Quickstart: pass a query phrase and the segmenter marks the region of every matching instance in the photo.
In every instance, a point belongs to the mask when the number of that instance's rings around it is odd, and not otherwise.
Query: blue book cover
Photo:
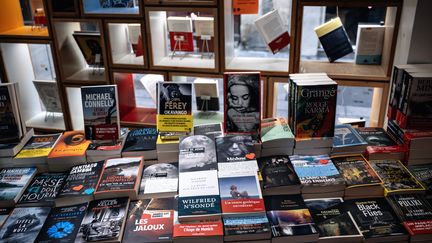
[[[334,185],[345,184],[344,180],[335,166],[328,155],[317,155],[313,156],[303,155],[294,155],[289,157],[292,164],[296,173],[302,185]]]
[[[0,201],[14,200],[19,201],[17,197],[21,195],[21,191],[25,190],[26,186],[36,173],[37,170],[34,166],[29,168],[5,168],[0,170]]]
[[[367,145],[367,143],[350,124],[341,124],[335,126],[333,142],[333,147],[346,147],[350,146]]]
[[[146,151],[152,150],[156,150],[156,142],[158,133],[157,132],[156,128],[138,128],[133,130],[132,130],[128,133],[122,152]]]
[[[236,235],[255,234],[270,233],[270,227],[268,219],[265,213],[258,215],[243,216],[237,217],[223,217],[224,231],[224,236]]]
[[[353,52],[353,49],[347,34],[343,25],[339,17],[337,17],[315,28],[315,31],[328,58],[330,62],[333,62],[340,58],[341,58]]]

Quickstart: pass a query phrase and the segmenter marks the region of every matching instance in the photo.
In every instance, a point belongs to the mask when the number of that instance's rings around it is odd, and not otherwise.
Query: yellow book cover
[[[87,149],[91,142],[91,141],[85,139],[84,131],[68,131],[63,134],[48,156],[48,158],[68,157],[71,156],[85,156]]]
[[[26,144],[21,151],[17,154],[15,158],[19,159],[26,158],[32,158],[48,156],[54,146],[57,142],[61,135],[60,132],[59,134],[41,135],[34,135]]]
[[[179,139],[163,139],[162,140],[161,135],[158,135],[157,139],[156,144],[160,145],[171,144],[179,144]]]

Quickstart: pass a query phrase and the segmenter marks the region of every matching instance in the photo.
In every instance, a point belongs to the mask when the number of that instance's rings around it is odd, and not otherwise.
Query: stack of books
[[[349,124],[341,124],[335,126],[334,136],[333,143],[333,147],[331,153],[332,155],[345,154],[357,154],[362,153],[365,151],[368,144],[358,132]]]
[[[396,143],[383,128],[371,127],[360,127],[356,129],[360,136],[368,143],[365,154],[369,160],[389,159],[400,160],[404,160],[405,155],[404,148]]]
[[[261,151],[260,156],[263,157],[274,155],[292,155],[294,147],[295,140],[294,136],[291,131],[285,118],[268,118],[261,121]]]

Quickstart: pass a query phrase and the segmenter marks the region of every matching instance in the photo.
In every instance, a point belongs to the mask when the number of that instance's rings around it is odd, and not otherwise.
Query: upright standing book
[[[224,129],[225,133],[243,133],[254,134],[259,133],[260,128],[261,116],[261,78],[259,72],[248,72],[243,73],[225,73],[224,76]]]
[[[37,169],[34,167],[27,168],[4,168],[0,170],[0,207],[12,207],[18,202],[28,185],[32,180],[32,178],[36,175]]]
[[[25,127],[23,127],[24,124],[21,120],[22,118],[20,114],[18,99],[18,83],[9,83],[5,84],[0,84],[0,144],[14,143],[18,143],[25,132]]]
[[[171,51],[183,51],[192,52],[194,49],[193,40],[193,36],[192,19],[189,17],[171,16],[167,18],[168,29],[170,38],[170,45]]]
[[[278,10],[273,10],[255,20],[255,25],[258,31],[274,55],[284,48],[290,43],[290,37],[287,30],[287,26],[283,22],[281,17],[279,14]]]
[[[0,231],[0,242],[5,243],[28,242],[35,242],[36,239],[50,211],[50,207],[30,207],[26,208],[15,208],[12,212],[3,226]]]
[[[54,206],[54,201],[63,185],[65,179],[67,175],[66,173],[41,173],[43,174],[36,175],[26,189],[19,201],[17,206]]]
[[[357,35],[355,59],[356,64],[373,64],[377,65],[381,64],[382,54],[384,42],[384,38],[386,27],[382,25],[368,25],[358,24]]]
[[[44,106],[46,110],[46,112],[54,112],[63,113],[62,108],[58,90],[58,87],[56,81],[37,80],[33,80],[33,83]]]
[[[85,134],[87,140],[99,140],[103,141],[110,140],[118,140],[120,136],[120,130],[119,107],[117,89],[117,85],[101,85],[97,86],[85,86],[81,87],[82,106],[84,117]]]
[[[194,80],[195,99],[196,99],[197,110],[202,111],[219,111],[220,107],[219,106],[219,92],[218,81],[215,79],[198,78]]]
[[[126,196],[132,199],[137,199],[138,189],[139,191],[140,182],[143,166],[143,157],[126,157],[124,158],[110,159],[106,160],[99,179],[96,189],[94,193],[96,199],[100,199],[116,197],[121,197]]]

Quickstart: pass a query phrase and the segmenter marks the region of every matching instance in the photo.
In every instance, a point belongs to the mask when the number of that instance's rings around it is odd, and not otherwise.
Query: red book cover
[[[180,224],[179,222],[175,222],[174,224],[174,228],[173,233],[174,238],[179,237],[188,237],[211,236],[223,236],[223,225],[221,220],[204,220],[206,221],[201,221],[188,223],[184,223]]]
[[[257,0],[233,0],[232,3],[232,10],[234,15],[249,14],[258,14],[259,8],[259,1]]]
[[[193,41],[193,37],[192,32],[169,32],[170,38],[170,43],[171,51],[180,51],[193,52],[194,50]]]
[[[415,221],[407,221],[403,222],[404,227],[405,227],[410,234],[412,236],[422,234],[432,234],[432,220],[419,220]]]
[[[404,147],[396,145],[394,146],[368,146],[366,150],[367,154],[382,153],[405,153],[405,151]]]
[[[287,46],[290,42],[290,37],[288,33],[289,32],[284,32],[284,33],[269,43],[268,45],[272,52],[274,54],[278,53],[280,50]]]
[[[140,36],[139,34],[138,41],[135,53],[136,57],[143,56],[143,46],[141,34]]]
[[[121,120],[123,120],[122,118],[132,111],[136,106],[135,96],[134,85],[133,77],[132,73],[114,73],[114,79],[117,85],[118,92],[119,96],[119,107]]]

